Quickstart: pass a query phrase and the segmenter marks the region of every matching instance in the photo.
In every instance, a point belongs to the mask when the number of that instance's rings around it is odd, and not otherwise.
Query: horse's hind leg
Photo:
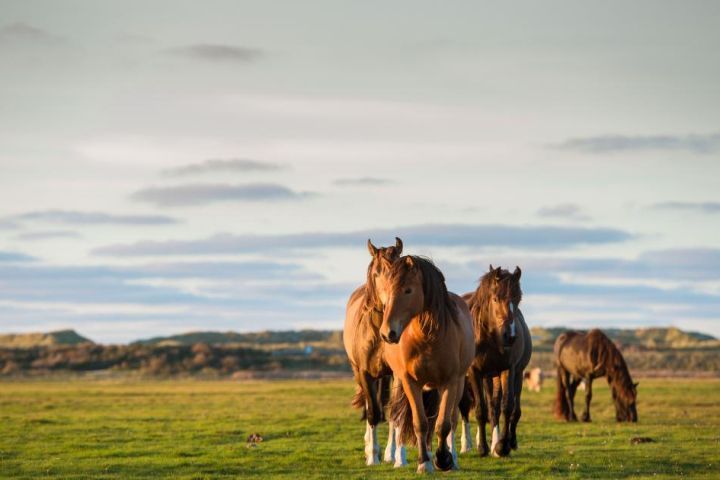
[[[377,436],[377,426],[381,417],[381,408],[378,403],[377,390],[377,381],[367,372],[362,372],[360,378],[366,397],[366,410],[367,414],[366,425],[366,430],[364,438],[365,444],[366,465],[375,465],[380,463],[379,454],[379,444]]]
[[[469,421],[469,417],[470,411],[473,405],[473,397],[471,393],[472,389],[470,378],[466,377],[464,384],[463,392],[458,407],[461,417],[462,426],[461,437],[461,446],[460,453],[466,453],[471,451],[473,447],[472,442],[472,436]],[[473,372],[471,371],[468,376],[474,376]]]
[[[585,410],[581,418],[583,422],[591,422],[590,410],[590,406],[592,397],[592,382],[593,380],[591,376],[585,379],[586,389]]]
[[[576,379],[571,377],[567,391],[570,398],[570,417],[571,421],[577,422],[578,420],[575,410],[574,405],[574,401],[577,391],[579,385],[581,381],[580,379]]]
[[[407,465],[406,450],[402,440],[402,434],[401,429],[396,427],[391,418],[388,422],[388,428],[389,432],[388,437],[388,443],[385,451],[384,460],[385,462],[392,463],[395,468],[402,467]],[[402,388],[402,384],[400,380],[392,377],[391,389]],[[385,381],[389,383],[390,377],[385,377]]]
[[[565,399],[567,406],[567,410],[566,421],[578,421],[574,411],[574,401],[575,389],[573,386],[574,381],[571,375],[568,371],[565,371],[564,374],[563,382],[565,386]]]
[[[523,375],[519,374],[516,374],[515,382],[514,386],[515,388],[514,392],[515,396],[514,408],[511,416],[510,435],[510,449],[517,450],[518,446],[517,435],[516,433],[518,424],[521,416],[521,395],[523,383]]]

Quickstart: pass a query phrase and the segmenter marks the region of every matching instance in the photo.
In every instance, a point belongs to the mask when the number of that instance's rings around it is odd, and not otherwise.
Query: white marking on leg
[[[417,473],[433,473],[434,469],[432,463],[432,461],[427,461],[419,464],[417,469]]]
[[[452,428],[446,439],[447,446],[450,451],[452,458],[453,465],[451,469],[455,470],[459,469],[458,464],[457,451],[455,447],[455,432]]]
[[[366,464],[370,466],[371,465],[376,465],[380,463],[379,458],[379,447],[377,437],[377,428],[373,426],[366,422],[365,445]]]
[[[394,426],[392,422],[388,422],[388,439],[386,447],[384,453],[384,462],[388,463],[392,463],[394,460],[396,447]]]
[[[462,420],[461,441],[461,448],[460,453],[466,453],[471,451],[473,447],[472,437],[471,432],[471,428],[469,422]]]
[[[491,447],[491,451],[492,455],[498,457],[496,456],[500,456],[495,453],[495,448],[499,441],[500,434],[499,429],[499,425],[496,425],[493,429],[492,434]]]
[[[481,433],[479,425],[477,428],[476,437],[476,445],[479,447],[481,444]]]
[[[401,433],[399,429],[395,427],[395,441],[396,445],[395,454],[395,461],[394,466],[395,468],[402,467],[407,465],[406,450],[401,438]]]

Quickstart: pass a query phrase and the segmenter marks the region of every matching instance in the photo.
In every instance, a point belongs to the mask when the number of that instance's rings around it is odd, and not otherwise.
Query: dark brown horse
[[[377,435],[377,425],[384,420],[384,407],[387,403],[389,395],[382,395],[388,391],[391,380],[391,370],[383,360],[382,351],[384,344],[380,339],[379,330],[382,319],[382,305],[376,292],[378,283],[384,281],[380,274],[389,269],[393,262],[402,254],[403,242],[397,237],[395,246],[377,248],[368,239],[368,249],[372,259],[367,270],[366,283],[354,291],[347,305],[343,337],[345,348],[358,386],[352,405],[363,410],[363,417],[366,421],[365,445],[366,463],[371,466],[380,463]],[[384,457],[385,462],[394,462],[398,466],[406,464],[404,448],[396,449],[395,432],[390,424],[389,438]]]
[[[579,383],[584,380],[586,385],[586,407],[581,420],[587,422],[591,421],[590,404],[592,397],[592,379],[605,376],[611,389],[616,411],[616,421],[621,422],[636,422],[638,418],[636,404],[638,384],[633,382],[624,358],[613,342],[601,330],[595,329],[587,333],[571,331],[561,334],[556,340],[554,346],[554,359],[557,369],[557,390],[554,410],[557,418],[569,421],[577,421],[574,406],[574,397]]]
[[[513,273],[491,265],[489,272],[482,277],[476,291],[463,296],[472,314],[475,344],[475,357],[468,374],[468,381],[475,404],[475,412],[478,428],[476,440],[479,453],[484,456],[490,452],[495,456],[505,456],[517,447],[516,429],[521,415],[520,401],[523,382],[523,372],[529,363],[532,352],[532,343],[530,333],[519,306],[522,296],[520,285],[521,270],[518,266]],[[465,400],[460,407],[463,418],[461,442],[461,452],[466,452],[473,448],[468,419],[470,406]],[[487,444],[485,426],[489,419],[492,430],[492,441],[490,449]],[[504,417],[503,430],[500,435],[500,414]]]
[[[469,309],[461,298],[447,291],[443,275],[432,262],[421,257],[405,256],[394,262],[389,270],[381,275],[384,279],[378,291],[382,303],[385,307],[380,333],[386,344],[383,350],[383,356],[392,369],[395,382],[391,407],[393,421],[405,440],[415,438],[418,448],[418,472],[429,472],[433,470],[428,439],[430,431],[423,396],[423,390],[437,390],[440,400],[435,427],[438,443],[434,465],[441,470],[457,468],[452,452],[455,413],[463,389],[465,376],[474,356],[473,332]]]

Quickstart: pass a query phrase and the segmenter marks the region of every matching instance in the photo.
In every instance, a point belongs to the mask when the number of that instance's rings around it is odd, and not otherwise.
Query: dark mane
[[[424,309],[420,317],[421,328],[426,335],[430,336],[442,326],[447,325],[449,321],[457,321],[456,307],[451,300],[446,286],[444,276],[431,260],[420,256],[407,256],[401,258],[393,264],[389,272],[389,280],[392,285],[400,285],[414,269],[404,260],[408,257],[412,258],[415,268],[418,268],[422,276],[422,284],[424,299]]]
[[[605,368],[607,379],[615,395],[626,404],[632,403],[635,399],[636,395],[634,386],[626,363],[621,353],[614,343],[600,330],[594,329],[587,334],[587,341],[591,348],[592,353],[590,357],[596,359],[597,365]]]
[[[471,296],[469,302],[469,308],[473,319],[476,343],[485,338],[490,336],[494,327],[489,320],[489,304],[491,300],[493,281],[496,274],[496,270],[491,270],[482,276],[477,289]],[[522,299],[522,292],[519,281],[514,281],[512,273],[502,268],[499,273],[497,287],[497,294],[500,299],[504,301],[512,301],[517,307]]]

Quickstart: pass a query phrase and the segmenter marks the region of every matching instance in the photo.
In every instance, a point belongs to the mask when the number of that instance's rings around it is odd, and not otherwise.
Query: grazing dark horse
[[[378,282],[383,281],[380,274],[389,268],[402,253],[403,243],[398,237],[395,246],[377,248],[368,239],[368,249],[372,258],[367,270],[367,280],[365,284],[354,291],[347,305],[343,337],[345,348],[358,386],[352,405],[363,410],[363,417],[366,421],[365,446],[366,462],[368,466],[380,463],[377,435],[377,425],[384,420],[384,407],[389,399],[387,393],[392,380],[391,371],[383,359],[382,352],[384,344],[380,339],[379,330],[382,319],[382,305],[376,292]],[[396,448],[395,433],[391,423],[384,461],[393,462],[398,466],[406,464],[404,448]]]
[[[591,422],[590,409],[593,379],[605,376],[611,389],[616,411],[616,421],[621,422],[636,422],[638,418],[636,404],[638,384],[633,382],[624,358],[613,342],[600,330],[594,329],[586,333],[571,331],[561,334],[556,340],[554,346],[554,359],[557,369],[557,389],[554,412],[557,418],[569,421],[577,421],[574,406],[574,397],[579,383],[584,380],[586,385],[586,407],[581,421]]]
[[[524,377],[523,372],[529,363],[532,352],[532,343],[530,333],[519,306],[522,296],[520,285],[521,270],[518,266],[513,273],[490,265],[490,270],[481,279],[476,291],[463,296],[472,314],[476,355],[468,374],[468,383],[471,388],[478,428],[476,439],[478,451],[482,457],[490,452],[495,456],[507,456],[511,449],[517,449],[516,429],[521,415],[520,400]],[[470,406],[465,400],[460,406],[463,419],[461,442],[461,452],[467,452],[473,447],[468,418]],[[488,448],[485,429],[489,419],[492,430],[492,444]],[[502,435],[500,431],[500,420],[501,412],[504,419]]]
[[[389,270],[383,273],[384,281],[378,283],[378,291],[381,302],[385,306],[380,332],[385,344],[383,356],[392,369],[395,383],[391,403],[391,416],[396,428],[400,431],[402,441],[408,441],[414,437],[418,447],[418,472],[429,472],[433,470],[429,443],[430,427],[423,400],[423,390],[437,390],[440,400],[435,427],[438,443],[434,465],[442,471],[458,467],[452,452],[454,443],[452,434],[456,418],[455,411],[463,391],[465,376],[474,356],[473,330],[469,309],[460,297],[447,291],[443,274],[430,260],[414,256],[405,256],[394,262]]]

